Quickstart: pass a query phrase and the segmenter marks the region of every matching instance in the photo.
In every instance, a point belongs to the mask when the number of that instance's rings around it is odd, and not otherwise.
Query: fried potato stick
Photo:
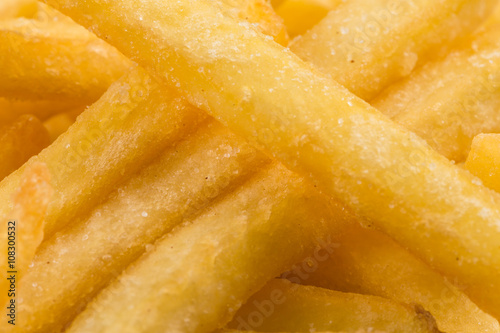
[[[498,321],[480,310],[462,291],[418,259],[409,253],[387,236],[377,231],[354,226],[339,240],[337,248],[328,259],[318,265],[316,270],[304,277],[302,283],[340,291],[373,295],[391,299],[408,304],[419,304],[435,318],[439,330],[450,333],[457,332],[500,332],[500,327]],[[289,280],[298,279],[292,271],[285,275],[293,277]]]
[[[80,115],[75,124],[46,149],[0,183],[0,217],[4,222],[6,214],[12,209],[11,195],[18,185],[24,168],[37,161],[46,163],[49,168],[55,193],[49,205],[46,218],[45,231],[46,237],[50,236],[75,217],[90,210],[107,196],[119,184],[147,164],[163,150],[191,131],[194,126],[206,117],[169,89],[160,88],[158,84],[140,69],[134,69],[130,74],[113,85],[101,99]]]
[[[288,43],[288,37],[285,25],[283,19],[279,16],[277,14],[272,7],[269,1],[265,0],[223,0],[225,4],[233,8],[237,9],[237,17],[255,25],[256,30],[274,38],[275,41],[282,45],[286,46]]]
[[[235,315],[233,321],[228,324],[228,328],[263,331],[261,332],[278,332],[295,331],[299,332],[322,331],[338,331],[355,332],[366,327],[387,332],[439,332],[431,315],[420,308],[406,305],[381,297],[341,292],[315,287],[298,285],[282,279],[274,279],[249,299]]]
[[[21,283],[23,302],[18,309],[19,322],[25,332],[58,332],[69,323],[100,290],[146,250],[152,248],[155,241],[190,215],[202,209],[219,196],[242,184],[247,177],[266,165],[268,160],[241,139],[232,134],[212,119],[184,142],[163,152],[160,158],[114,192],[109,200],[93,209],[87,217],[75,222],[44,243],[38,252],[32,267]]]
[[[255,176],[231,195],[227,196],[189,223],[167,235],[150,251],[133,264],[114,282],[100,293],[74,321],[68,332],[182,332],[211,332],[230,320],[239,306],[269,280],[319,248],[318,244],[330,246],[329,239],[338,232],[344,221],[332,213],[343,209],[314,191],[303,181],[279,165],[273,165]]]
[[[339,199],[394,238],[435,268],[466,286],[468,295],[485,309],[493,305],[490,301],[500,288],[500,250],[498,246],[500,213],[500,197],[474,181],[469,173],[454,166],[415,135],[393,123],[380,113],[336,83],[317,72],[286,49],[230,18],[223,16],[213,0],[138,3],[128,0],[111,0],[104,2],[93,0],[46,0],[85,26],[90,27],[125,54],[137,61],[167,85],[176,85],[188,95],[191,102],[213,115],[233,130],[272,154],[290,168],[313,179],[324,191]],[[458,7],[465,2],[454,2]],[[474,6],[483,2],[473,1]]]
[[[389,116],[396,122],[407,128],[426,140],[432,147],[450,159],[461,162],[466,159],[472,140],[478,133],[500,132],[500,61],[500,25],[496,24],[476,36],[462,48],[455,51],[442,61],[430,63],[415,72],[408,78],[391,86],[373,101],[372,105]]]
[[[5,305],[5,298],[8,294],[14,301],[19,302],[19,290],[14,287],[12,292],[9,287],[10,283],[6,276],[14,272],[16,282],[25,274],[35,254],[36,250],[43,238],[43,230],[44,216],[53,192],[50,182],[50,176],[47,167],[42,163],[35,163],[23,173],[19,187],[13,195],[14,209],[9,215],[7,224],[4,233],[0,236],[3,249],[9,254],[9,262],[6,255],[0,256],[0,266],[2,270],[0,274],[0,289],[2,293],[0,297],[0,304]],[[2,320],[2,326],[3,324],[13,327],[17,327],[8,323],[8,320]],[[13,319],[15,324],[15,318],[7,317]]]
[[[0,3],[0,20],[9,19],[17,17],[33,17],[37,11],[37,0],[2,0]]]
[[[474,138],[471,151],[466,161],[465,166],[471,173],[480,178],[484,185],[500,193],[500,134],[480,134]],[[500,308],[497,315],[500,319]]]
[[[131,66],[131,62],[115,49],[77,25],[55,22],[43,22],[34,20],[19,19],[0,22],[0,70],[2,74],[0,81],[0,96],[29,100],[49,99],[60,100],[70,100],[77,99],[91,103],[97,100],[107,89],[110,85],[128,71]]]
[[[291,50],[304,60],[310,62],[361,98],[369,101],[386,87],[411,73],[414,68],[440,55],[444,56],[457,39],[474,31],[491,13],[498,0],[449,0],[436,2],[432,0],[350,0],[330,13],[317,25],[290,45]]]
[[[303,34],[319,22],[332,10],[342,3],[342,0],[286,0],[276,9],[276,13],[282,17],[288,33],[291,38]]]
[[[0,181],[21,166],[31,157],[37,154],[50,144],[49,134],[40,121],[35,116],[29,115],[23,115],[14,122],[8,125],[1,127],[0,140]]]

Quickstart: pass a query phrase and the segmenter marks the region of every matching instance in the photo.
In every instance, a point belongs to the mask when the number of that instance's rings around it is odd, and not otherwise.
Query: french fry
[[[332,10],[342,3],[342,0],[287,0],[282,2],[276,10],[276,13],[282,17],[288,33],[291,38],[303,34],[319,22]]]
[[[460,49],[452,53],[442,61],[431,63],[416,71],[408,78],[391,86],[373,101],[372,105],[389,116],[396,122],[407,128],[426,140],[433,148],[450,159],[461,163],[466,159],[472,140],[476,134],[500,131],[500,54],[500,24],[490,27]]]
[[[1,128],[0,141],[0,171],[0,181],[21,166],[31,157],[37,154],[43,149],[49,145],[50,141],[49,134],[40,121],[35,117],[31,115],[23,115],[14,122]]]
[[[338,331],[355,332],[366,327],[387,332],[439,332],[431,315],[427,313],[421,308],[409,306],[379,297],[339,292],[316,287],[298,285],[282,279],[273,279],[265,287],[250,298],[235,315],[233,321],[228,324],[229,328],[244,330],[255,330],[263,332],[281,332],[294,331],[298,332],[323,331]]]
[[[37,161],[46,163],[49,168],[55,193],[49,205],[44,232],[46,237],[50,236],[75,217],[89,211],[119,184],[152,160],[160,152],[186,134],[205,116],[185,102],[183,98],[168,89],[163,89],[140,69],[134,69],[131,73],[114,84],[101,99],[80,115],[76,123],[50,146],[0,183],[0,217],[4,222],[6,214],[12,209],[11,195],[18,185],[24,168]]]
[[[465,286],[470,297],[488,311],[498,306],[494,296],[500,288],[500,250],[498,246],[500,213],[500,197],[479,184],[465,171],[454,166],[415,135],[394,124],[384,116],[335,82],[330,80],[272,41],[222,14],[213,0],[149,2],[143,6],[129,0],[87,1],[44,0],[85,26],[93,28],[121,51],[135,60],[169,86],[176,85],[189,96],[191,102],[213,115],[234,131],[275,156],[292,169],[313,179],[325,192],[341,200],[360,216],[376,223],[379,228],[410,249],[430,265]],[[473,14],[483,2],[454,2],[457,8],[470,9]],[[462,27],[476,22],[477,15],[462,20]],[[449,8],[450,2],[439,2],[439,8]]]
[[[338,247],[327,260],[319,264],[316,270],[308,275],[302,282],[311,285],[346,292],[374,295],[391,299],[408,304],[419,304],[435,318],[439,330],[445,332],[500,332],[500,327],[498,321],[480,310],[463,292],[409,253],[387,236],[377,231],[353,226],[338,242]],[[291,271],[288,275],[297,278]]]
[[[500,134],[480,134],[474,138],[471,151],[466,161],[465,167],[468,170],[482,181],[484,185],[500,193]],[[497,316],[500,318],[500,309]]]
[[[9,306],[13,304],[13,313],[9,308],[7,313],[8,320],[3,320],[1,323],[12,327],[16,327],[16,300],[19,300],[19,291],[16,287],[17,281],[24,275],[34,256],[36,250],[43,238],[43,225],[44,217],[52,192],[52,188],[50,184],[50,176],[46,166],[42,163],[35,163],[24,173],[19,187],[14,194],[13,200],[14,204],[14,208],[9,217],[5,230],[7,231],[0,236],[3,249],[7,251],[8,257],[3,254],[0,258],[1,276],[0,287],[2,291],[9,290],[0,296],[0,304],[4,305],[7,294],[11,299]]]
[[[48,132],[50,137],[50,141],[53,142],[62,134],[67,131],[70,126],[74,123],[78,115],[82,113],[82,108],[78,108],[73,110],[66,112],[58,114],[45,121],[43,124],[45,128],[46,128]]]
[[[3,20],[18,17],[33,17],[37,10],[37,0],[2,0],[0,3],[0,20]]]
[[[0,126],[3,126],[13,122],[17,118],[22,115],[28,114],[36,116],[39,120],[45,120],[54,115],[75,108],[84,106],[86,102],[72,101],[25,101],[9,100],[0,97]]]
[[[44,22],[33,20],[18,19],[0,22],[0,70],[3,74],[0,80],[0,95],[6,97],[30,100],[47,99],[67,100],[78,99],[91,103],[98,99],[107,89],[110,85],[128,71],[131,66],[131,62],[113,48],[84,29],[76,25],[54,22]]]
[[[257,30],[269,36],[273,37],[275,41],[282,45],[286,46],[288,43],[288,37],[285,25],[282,18],[274,11],[269,1],[265,0],[223,0],[225,4],[229,5],[232,8],[238,9],[238,17],[249,22],[250,23],[257,24]]]
[[[350,0],[333,11],[312,29],[290,45],[291,50],[304,60],[313,63],[316,67],[336,80],[362,99],[371,100],[385,88],[411,73],[413,69],[436,57],[446,55],[455,40],[472,32],[485,20],[498,2],[494,0],[481,1],[471,0],[422,1],[406,0],[378,0],[374,1]]]
[[[203,208],[221,194],[226,193],[243,183],[248,176],[266,165],[267,159],[242,140],[236,137],[212,120],[186,141],[165,151],[159,159],[117,190],[108,201],[92,210],[86,218],[81,219],[45,242],[37,254],[32,267],[20,284],[23,300],[18,310],[20,324],[25,332],[58,332],[79,313],[93,296],[154,243],[157,239],[187,218]]]
[[[300,179],[275,163],[251,179],[231,195],[226,197],[189,223],[171,233],[155,244],[155,248],[129,267],[118,279],[100,293],[74,321],[68,332],[177,332],[211,332],[230,320],[240,304],[266,284],[268,280],[277,275],[319,248],[321,242],[327,249],[330,245],[328,239],[337,233],[344,221],[334,215],[332,211],[341,211],[341,207],[315,192]]]

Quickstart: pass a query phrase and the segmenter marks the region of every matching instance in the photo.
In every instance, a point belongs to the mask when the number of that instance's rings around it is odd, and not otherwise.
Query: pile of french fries
[[[0,332],[140,333],[217,332],[500,332],[500,12],[500,0],[95,0],[0,0],[0,208],[0,301],[3,306]]]

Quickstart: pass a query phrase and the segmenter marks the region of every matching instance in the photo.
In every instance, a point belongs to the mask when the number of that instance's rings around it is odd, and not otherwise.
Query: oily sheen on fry
[[[341,86],[313,69],[287,50],[254,31],[243,22],[224,16],[214,1],[152,1],[145,3],[126,0],[92,1],[45,0],[85,26],[94,28],[95,32],[144,67],[167,85],[177,87],[189,96],[190,101],[219,119],[236,133],[244,136],[257,146],[265,149],[292,169],[311,178],[326,192],[341,200],[363,217],[367,218],[441,272],[467,285],[467,293],[485,309],[495,306],[492,297],[500,288],[500,249],[496,241],[500,235],[500,197],[474,181],[468,173],[454,166],[446,159],[434,151],[421,139],[391,122],[384,116]]]

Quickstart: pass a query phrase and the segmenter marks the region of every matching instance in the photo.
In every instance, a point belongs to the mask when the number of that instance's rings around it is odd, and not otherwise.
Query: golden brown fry
[[[282,167],[273,165],[253,178],[229,196],[220,201],[190,223],[174,231],[155,244],[154,248],[132,265],[115,281],[98,295],[74,321],[68,332],[175,332],[212,332],[230,319],[238,307],[270,279],[311,253],[319,250],[318,242],[330,250],[329,239],[341,229],[344,217],[337,217],[332,212],[341,210],[340,206],[330,203],[301,180]]]
[[[152,160],[160,152],[186,134],[204,117],[200,112],[188,105],[183,98],[170,90],[162,88],[140,69],[135,69],[130,74],[114,84],[101,99],[80,115],[73,126],[50,146],[28,162],[26,166],[38,161],[46,163],[50,171],[55,194],[50,202],[46,218],[45,235],[49,236],[76,217],[89,211],[119,184]],[[5,179],[0,183],[0,218],[4,219],[8,211],[12,208],[11,195],[19,183],[24,166]]]
[[[316,270],[304,277],[303,283],[340,291],[374,295],[392,299],[399,302],[410,304],[418,304],[431,313],[436,320],[437,326],[441,331],[450,333],[457,332],[500,332],[500,327],[498,321],[480,310],[464,293],[426,265],[405,250],[391,239],[377,231],[354,226],[338,242],[337,248],[327,260],[319,264]],[[292,280],[299,278],[292,271],[286,275]]]
[[[327,193],[343,201],[359,215],[368,219],[435,268],[466,286],[468,295],[485,309],[500,301],[494,297],[500,289],[500,227],[500,196],[477,184],[469,173],[454,166],[415,135],[398,126],[342,87],[314,70],[285,49],[221,13],[215,0],[149,2],[143,6],[136,6],[132,0],[109,0],[104,3],[96,0],[45,0],[86,26],[95,28],[98,33],[123,52],[137,61],[166,84],[179,86],[189,97],[190,101],[218,118],[236,133],[265,149],[292,169],[310,177]],[[436,2],[438,9],[464,5],[464,1]],[[463,27],[478,23],[478,16],[472,15],[458,24]],[[466,2],[472,6],[481,6],[482,1]]]
[[[78,108],[73,110],[66,112],[58,114],[50,118],[43,123],[44,127],[46,128],[48,132],[50,137],[50,141],[53,142],[62,134],[67,131],[70,126],[74,123],[78,115],[82,113],[82,108]]]
[[[287,0],[282,2],[276,10],[276,13],[282,17],[288,33],[291,38],[303,34],[319,22],[332,10],[342,3],[342,0]]]
[[[32,17],[36,14],[37,10],[37,0],[2,0],[0,3],[0,20],[3,20],[18,17]]]
[[[14,310],[13,317],[8,316],[9,320],[2,320],[2,324],[14,328],[20,323],[16,319],[16,309],[20,302],[18,283],[19,279],[24,276],[35,254],[36,250],[43,238],[43,228],[44,218],[52,193],[52,188],[50,184],[50,176],[47,167],[42,163],[33,163],[25,172],[22,177],[19,187],[15,192],[13,196],[14,209],[10,214],[4,226],[5,231],[0,237],[3,249],[7,252],[9,261],[7,263],[7,256],[2,255],[0,261],[0,266],[2,270],[0,274],[0,289],[2,293],[0,297],[0,304],[4,305],[6,296],[10,298],[9,305],[14,304]],[[14,276],[13,281],[6,278]],[[9,309],[9,314],[13,313]]]
[[[50,138],[48,133],[41,122],[35,117],[31,115],[23,115],[14,122],[1,128],[0,139],[0,181],[21,166],[31,157],[37,154],[43,149],[48,146],[50,142]]]
[[[409,306],[380,297],[357,294],[339,292],[316,287],[298,285],[282,279],[273,279],[266,286],[250,298],[235,315],[234,319],[228,324],[229,328],[260,331],[265,332],[280,332],[295,331],[299,332],[322,331],[337,331],[356,332],[366,327],[387,332],[439,332],[431,315],[417,306]]]
[[[0,22],[0,71],[2,75],[0,79],[0,96],[29,100],[50,99],[63,101],[80,100],[90,103],[98,99],[107,89],[110,85],[128,71],[132,63],[115,49],[77,25],[57,22],[45,22],[34,20],[19,19]]]
[[[358,96],[366,100],[370,100],[386,87],[411,73],[414,68],[438,56],[445,56],[456,39],[474,31],[491,13],[498,0],[447,0],[443,1],[423,0],[350,0],[331,12],[316,26],[290,45],[291,50],[304,60],[313,63],[316,67],[336,80]]]
[[[18,189],[14,194],[13,200],[14,208],[9,220],[16,221],[19,238],[19,245],[17,249],[17,267],[18,274],[24,276],[35,255],[35,251],[43,240],[44,226],[44,218],[53,193],[49,171],[45,164],[37,162],[32,164],[24,173]]]
[[[470,172],[481,179],[484,185],[500,193],[500,134],[480,134],[474,138],[471,151],[467,159],[465,166]],[[500,309],[496,312],[499,319],[500,317]]]
[[[186,141],[163,152],[158,160],[143,170],[111,195],[109,200],[91,211],[88,216],[80,219],[44,243],[38,252],[32,268],[22,281],[20,286],[24,300],[17,311],[24,332],[56,332],[66,325],[83,309],[87,302],[124,269],[146,250],[150,250],[154,241],[191,215],[202,209],[220,195],[242,184],[247,177],[266,164],[267,158],[258,153],[246,143],[212,120]]]
[[[500,132],[500,61],[500,24],[490,27],[475,37],[462,48],[452,53],[444,60],[428,64],[415,72],[408,78],[390,87],[373,101],[372,105],[389,116],[396,122],[407,128],[426,140],[432,147],[448,158],[458,162],[463,162],[467,156],[473,139],[478,133]]]

